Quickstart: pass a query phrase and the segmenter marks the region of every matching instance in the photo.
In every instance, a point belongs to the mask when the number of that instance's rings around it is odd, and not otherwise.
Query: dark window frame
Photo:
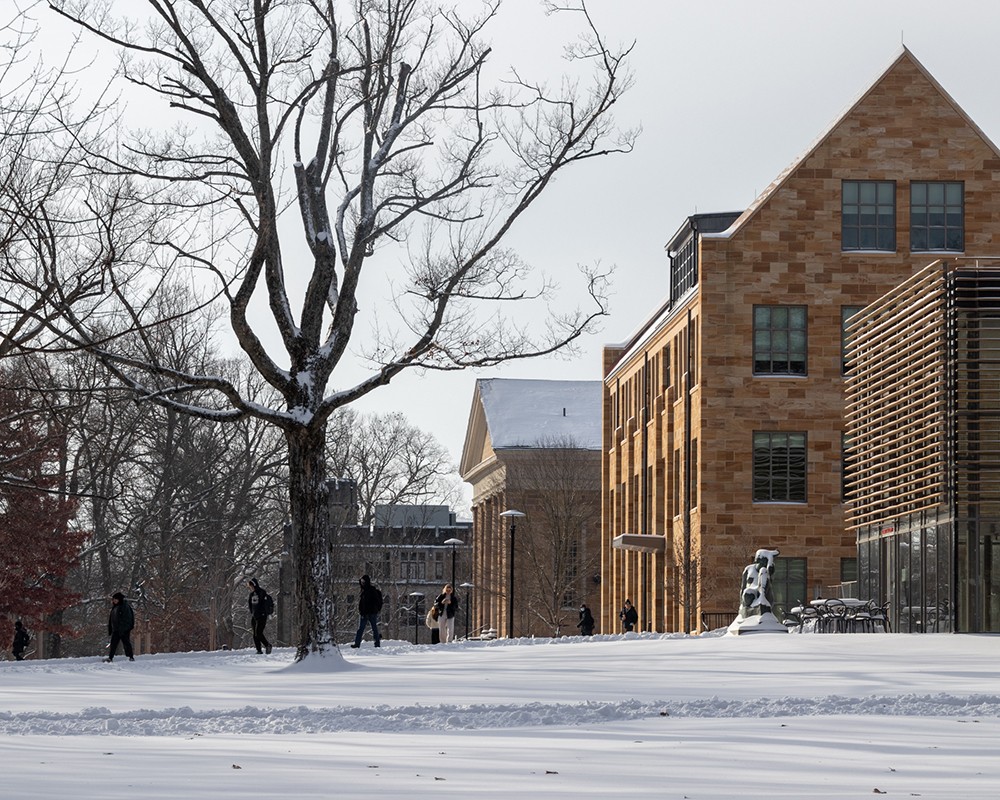
[[[779,305],[757,304],[752,308],[753,318],[752,367],[754,376],[787,376],[806,377],[808,373],[808,305]],[[802,325],[794,324],[800,319]]]
[[[964,206],[965,198],[963,181],[910,181],[910,250],[916,252],[964,252]]]
[[[755,430],[752,435],[752,503],[779,503],[804,504],[808,502],[808,434],[803,431],[765,431]]]
[[[688,291],[698,284],[698,258],[697,237],[693,235],[670,257],[670,277],[671,303],[674,303]]]
[[[896,252],[896,182],[873,180],[843,180],[841,190],[841,250],[845,252],[855,251]]]

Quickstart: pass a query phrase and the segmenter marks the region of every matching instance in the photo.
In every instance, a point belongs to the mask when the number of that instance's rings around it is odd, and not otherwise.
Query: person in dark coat
[[[24,653],[30,641],[30,637],[21,620],[15,620],[15,631],[12,646],[12,650],[15,660],[19,661],[24,660]]]
[[[117,592],[112,595],[112,604],[109,615],[108,626],[108,632],[110,637],[109,652],[106,661],[112,662],[117,652],[119,643],[121,643],[125,654],[131,662],[135,660],[130,635],[134,627],[134,611],[121,592]]]
[[[359,601],[359,610],[360,622],[352,648],[359,648],[366,626],[370,624],[375,647],[380,647],[381,638],[378,626],[378,616],[382,608],[383,600],[381,591],[373,586],[368,575],[362,575],[359,581],[360,588]]]
[[[435,604],[438,609],[438,622],[439,634],[438,641],[447,643],[454,641],[455,617],[459,607],[459,600],[454,591],[453,587],[450,583],[445,585],[443,591],[435,600]]]
[[[625,599],[623,607],[618,616],[622,622],[624,632],[629,632],[634,630],[638,622],[638,616],[637,611],[629,599]]]
[[[272,651],[272,646],[264,632],[268,616],[268,611],[266,602],[267,594],[265,590],[261,588],[256,578],[251,578],[248,582],[249,593],[248,598],[248,606],[251,616],[251,628],[254,645],[258,654],[265,653],[269,655]]]
[[[581,604],[577,626],[580,630],[581,634],[585,636],[592,636],[595,626],[595,621],[590,609],[586,604]]]

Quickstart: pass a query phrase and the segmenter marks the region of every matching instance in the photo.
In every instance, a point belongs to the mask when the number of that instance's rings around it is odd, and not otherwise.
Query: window
[[[791,502],[804,503],[806,499],[806,434],[799,432],[758,432],[753,433],[753,502]]]
[[[772,593],[775,605],[774,614],[780,621],[789,610],[801,602],[808,602],[806,592],[807,558],[782,557],[775,559],[775,570],[771,580]]]
[[[841,306],[841,375],[846,374],[847,369],[846,360],[847,338],[847,326],[851,318],[863,308],[859,306]]]
[[[691,384],[696,385],[700,381],[699,368],[699,363],[700,355],[699,351],[700,337],[700,317],[693,317],[691,326],[687,330],[687,334],[689,341]]]
[[[964,251],[964,185],[960,182],[911,182],[910,214],[910,249],[916,251],[930,251],[937,250]]]
[[[401,578],[404,581],[422,581],[426,580],[426,553],[418,551],[404,551],[400,552]]]
[[[865,250],[896,251],[895,227],[895,183],[891,181],[842,181],[842,251]]]
[[[691,236],[678,252],[668,254],[670,259],[671,303],[675,302],[698,283],[697,267],[697,242],[695,237]]]
[[[680,516],[682,512],[680,501],[680,449],[674,449],[674,466],[671,484],[672,482],[673,516],[675,517]]]
[[[753,310],[754,318],[753,369],[755,375],[806,375],[807,329],[807,314],[805,306],[755,306]]]
[[[695,437],[691,442],[691,474],[689,478],[691,509],[693,510],[698,508],[698,492],[699,488],[698,481],[698,441]]]

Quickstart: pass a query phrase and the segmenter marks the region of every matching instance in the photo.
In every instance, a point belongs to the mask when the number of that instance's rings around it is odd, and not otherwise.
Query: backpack
[[[383,596],[380,590],[376,587],[372,587],[374,593],[375,603],[375,613],[380,613],[382,609],[383,605]]]
[[[264,603],[264,612],[269,616],[274,614],[275,608],[275,604],[273,599],[271,595],[265,592]]]

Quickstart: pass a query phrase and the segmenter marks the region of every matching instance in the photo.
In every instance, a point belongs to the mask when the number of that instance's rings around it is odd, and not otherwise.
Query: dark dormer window
[[[675,302],[698,283],[696,236],[691,236],[679,250],[670,254],[671,262],[671,303]]]

